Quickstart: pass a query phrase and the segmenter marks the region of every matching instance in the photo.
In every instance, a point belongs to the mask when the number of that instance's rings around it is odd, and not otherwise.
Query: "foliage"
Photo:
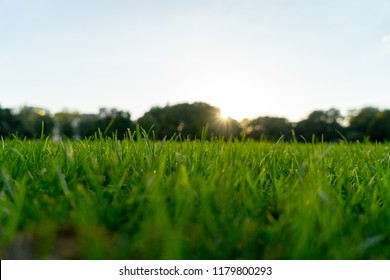
[[[374,141],[381,141],[390,140],[390,110],[385,110],[383,111],[378,113],[376,118],[375,119],[372,124],[370,133],[369,133]]]
[[[332,108],[326,111],[318,110],[311,113],[306,120],[298,122],[295,128],[295,133],[300,136],[306,141],[312,141],[313,136],[316,140],[333,141],[337,141],[340,137],[340,133],[344,132],[343,128],[340,124],[342,117],[340,113],[337,109]]]
[[[389,110],[381,110],[369,107],[358,110],[350,111],[346,119],[336,108],[314,111],[306,118],[296,123],[292,123],[284,118],[264,116],[244,120],[240,123],[232,118],[222,119],[220,109],[203,102],[196,102],[191,104],[185,103],[152,108],[137,120],[131,120],[131,113],[112,109],[102,108],[98,114],[85,114],[66,112],[60,112],[52,116],[45,110],[40,108],[24,107],[17,112],[6,108],[0,108],[0,137],[10,137],[17,135],[28,138],[39,138],[43,135],[49,135],[55,140],[67,138],[75,140],[88,138],[100,133],[105,136],[115,136],[123,140],[130,131],[134,131],[137,123],[148,131],[153,131],[155,141],[178,136],[182,139],[200,139],[204,137],[209,140],[217,138],[230,139],[242,139],[249,138],[257,140],[277,141],[281,139],[291,140],[294,136],[296,140],[310,142],[314,140],[323,140],[327,142],[337,142],[341,139],[349,141],[364,141],[368,140],[381,142],[390,141],[389,122]]]
[[[23,107],[17,116],[17,118],[20,124],[20,130],[17,131],[18,134],[24,137],[31,138],[35,138],[35,139],[39,138],[43,135],[47,135],[50,134],[54,126],[54,122],[52,118],[47,113],[44,109],[39,108]]]
[[[222,120],[220,117],[220,109],[207,104],[205,103],[197,102],[192,104],[184,103],[171,106],[168,105],[163,108],[155,107],[146,113],[138,120],[138,124],[147,130],[153,129],[155,135],[158,139],[162,139],[166,137],[171,137],[175,135],[182,135],[191,139],[201,139],[203,128],[208,126],[207,137],[210,140],[213,136],[226,138],[239,136],[240,132],[240,128],[238,122],[232,119]]]
[[[14,116],[11,109],[6,109],[0,108],[0,135],[3,137],[8,137],[12,135],[12,133],[14,133],[21,128],[21,124],[19,119]]]
[[[259,117],[252,120],[247,120],[243,122],[244,129],[246,130],[246,136],[255,139],[262,139],[272,141],[276,141],[282,137],[284,137],[287,141],[290,137],[292,128],[292,124],[288,120],[284,118],[270,117]]]
[[[350,114],[350,125],[348,129],[348,138],[352,140],[362,140],[366,138],[376,141],[381,141],[390,140],[390,110],[379,111],[377,108],[367,107],[357,111],[352,111]]]
[[[72,139],[73,137],[74,139],[77,134],[77,129],[78,123],[80,119],[80,113],[61,112],[54,115],[54,119],[58,130],[57,133],[59,136]]]

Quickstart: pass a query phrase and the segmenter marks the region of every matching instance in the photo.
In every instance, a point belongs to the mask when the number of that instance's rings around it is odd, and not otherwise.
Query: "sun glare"
[[[219,119],[225,121],[230,119],[234,119],[238,121],[242,120],[245,116],[245,112],[241,112],[238,107],[230,106],[234,108],[229,108],[228,106],[224,106],[228,108],[224,108],[218,107],[220,108]]]
[[[252,114],[251,110],[251,106],[256,106],[253,104],[248,104],[244,101],[239,98],[229,97],[221,99],[221,98],[213,100],[209,100],[210,104],[216,104],[215,106],[220,110],[218,118],[221,120],[235,119],[234,120],[240,121],[245,118],[250,117]]]
[[[231,118],[231,116],[227,111],[223,111],[223,110],[220,112],[220,116],[219,116],[221,120],[229,120],[227,119]]]

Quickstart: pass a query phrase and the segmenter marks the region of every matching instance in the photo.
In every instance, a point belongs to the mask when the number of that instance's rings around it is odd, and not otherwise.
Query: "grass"
[[[322,143],[312,144],[221,141],[171,141],[153,142],[147,139],[120,141],[103,137],[93,140],[54,142],[45,139],[30,141],[18,139],[3,141],[0,146],[0,258],[6,259],[390,259],[390,152],[388,144],[349,143],[333,144]]]

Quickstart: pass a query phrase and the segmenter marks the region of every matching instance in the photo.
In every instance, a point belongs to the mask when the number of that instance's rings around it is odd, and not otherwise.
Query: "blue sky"
[[[83,112],[97,112],[99,107],[114,107],[130,112],[135,119],[154,106],[162,106],[183,102],[204,101],[221,108],[224,113],[238,119],[267,115],[287,117],[291,120],[300,120],[316,109],[338,108],[344,111],[365,106],[390,108],[390,0],[332,0],[324,1],[302,0],[144,0],[140,1],[124,0],[0,0],[0,106],[16,108],[24,105],[41,106],[55,112],[65,109]]]

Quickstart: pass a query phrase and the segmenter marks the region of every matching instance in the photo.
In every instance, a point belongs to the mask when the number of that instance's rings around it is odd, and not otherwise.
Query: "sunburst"
[[[231,118],[231,114],[229,112],[222,110],[221,111],[219,115],[219,118],[224,121],[225,121]]]

